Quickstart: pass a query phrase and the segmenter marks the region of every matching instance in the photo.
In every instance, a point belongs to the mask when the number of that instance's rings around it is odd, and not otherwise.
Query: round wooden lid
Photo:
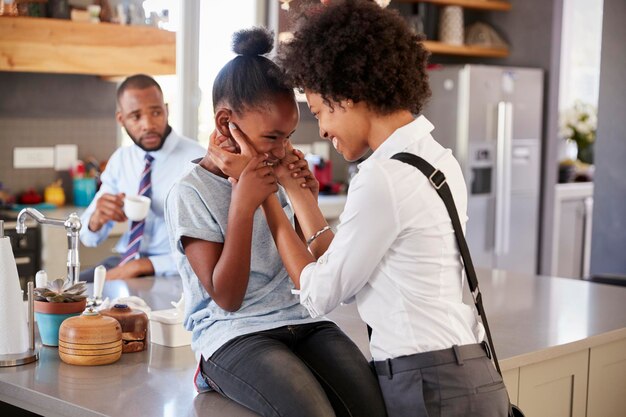
[[[148,318],[146,314],[139,310],[133,310],[125,304],[115,304],[114,306],[108,309],[101,310],[100,313],[104,316],[108,316],[118,320],[121,325],[124,338],[127,339],[126,334],[129,333],[138,336],[133,339],[141,339],[145,338],[148,326]]]
[[[91,308],[88,308],[82,315],[68,318],[61,325],[59,331],[59,342],[67,344],[94,345],[100,345],[113,342],[120,341],[122,337],[121,325],[118,321],[110,317],[103,316]]]

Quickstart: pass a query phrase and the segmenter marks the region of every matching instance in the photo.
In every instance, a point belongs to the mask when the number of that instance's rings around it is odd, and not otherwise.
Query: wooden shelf
[[[175,74],[176,46],[175,33],[146,26],[126,26],[104,23],[80,23],[67,20],[19,17],[2,17],[0,21],[0,71],[87,74],[109,77],[114,76],[123,76],[139,73],[154,75]]]
[[[411,3],[431,3],[437,5],[444,6],[455,5],[467,8],[500,11],[507,11],[511,9],[511,5],[509,2],[501,0],[395,0],[396,2]]]
[[[447,44],[435,41],[424,41],[423,44],[431,53],[436,54],[476,57],[499,58],[508,56],[509,52],[507,48],[487,48],[474,46],[460,45],[455,45]]]

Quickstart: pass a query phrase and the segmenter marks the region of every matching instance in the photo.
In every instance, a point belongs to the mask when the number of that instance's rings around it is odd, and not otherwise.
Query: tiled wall
[[[68,182],[67,172],[58,172],[53,169],[13,169],[13,148],[17,146],[23,147],[48,146],[52,147],[57,144],[76,144],[78,148],[78,158],[82,159],[88,156],[93,156],[98,160],[106,160],[117,147],[117,129],[114,117],[116,84],[92,76],[16,73],[0,73],[0,182],[13,193],[17,193],[29,187],[34,187],[40,190],[58,177],[62,177]]]

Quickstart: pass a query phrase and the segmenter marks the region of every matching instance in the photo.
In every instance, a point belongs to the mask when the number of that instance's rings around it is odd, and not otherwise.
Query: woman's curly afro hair
[[[279,63],[294,86],[320,94],[327,103],[350,99],[356,102],[364,101],[372,111],[384,115],[400,110],[407,110],[419,115],[426,100],[430,95],[426,65],[429,53],[421,43],[422,38],[412,33],[403,19],[395,11],[380,8],[375,2],[363,0],[334,0],[327,6],[317,6],[305,12],[299,21],[292,39],[281,46]]]

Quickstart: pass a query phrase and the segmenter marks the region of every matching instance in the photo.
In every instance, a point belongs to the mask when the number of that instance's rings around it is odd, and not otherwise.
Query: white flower
[[[597,119],[596,110],[593,105],[577,100],[573,106],[562,112],[560,117],[559,136],[566,139],[570,139],[576,141],[579,146],[594,143],[597,126]]]

